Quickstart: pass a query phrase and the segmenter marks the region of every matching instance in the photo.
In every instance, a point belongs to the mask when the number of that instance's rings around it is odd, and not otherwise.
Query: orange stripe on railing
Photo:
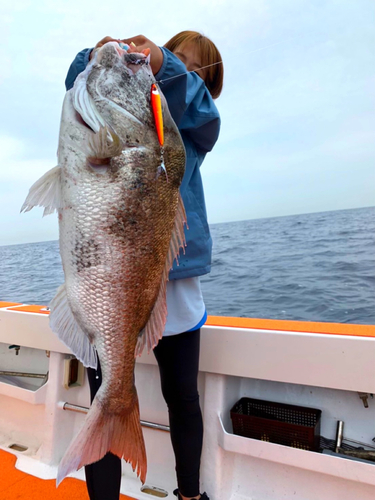
[[[264,330],[271,330],[320,334],[344,335],[349,336],[375,337],[375,325],[344,324],[340,323],[312,322],[250,318],[229,317],[219,316],[208,316],[206,326],[215,326],[231,328],[242,328]],[[46,309],[47,305],[22,305],[18,303],[0,302],[0,308],[11,307],[11,311],[34,313],[38,313],[47,315],[50,313]]]
[[[12,311],[21,312],[38,313],[45,314],[49,315],[49,311],[47,310],[45,305],[23,305],[25,306],[15,307],[11,309]]]
[[[20,303],[8,302],[0,301],[0,308],[4,308],[9,307],[21,305]]]
[[[241,328],[285,331],[311,333],[356,336],[371,337],[375,337],[375,325],[342,324],[338,323],[310,322],[264,319],[228,317],[214,316],[209,316],[205,325],[212,326],[216,326],[236,328]]]

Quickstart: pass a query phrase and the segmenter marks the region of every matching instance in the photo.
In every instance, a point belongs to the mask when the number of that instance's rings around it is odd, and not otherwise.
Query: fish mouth
[[[133,52],[129,53],[124,49],[116,42],[108,42],[98,49],[95,53],[93,59],[96,63],[101,64],[105,63],[105,58],[111,59],[115,53],[127,69],[130,76],[135,75],[142,67],[146,67],[150,65],[150,54],[146,55],[145,53],[141,52]]]
[[[132,70],[134,75],[142,66],[148,66],[150,61],[150,56],[146,56],[145,54],[136,52],[130,53],[125,52],[123,59],[128,68]]]

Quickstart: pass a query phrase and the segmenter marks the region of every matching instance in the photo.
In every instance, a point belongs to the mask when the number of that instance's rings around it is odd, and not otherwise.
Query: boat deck
[[[336,437],[338,420],[345,423],[344,440],[371,444],[374,436],[375,400],[371,395],[375,393],[375,325],[357,325],[245,318],[210,317],[202,329],[200,362],[198,379],[203,411],[205,438],[201,464],[202,486],[216,500],[275,500],[295,498],[299,500],[332,500],[375,499],[375,467],[374,463],[345,459],[334,454],[314,453],[298,447],[293,442],[288,446],[234,434],[229,410],[243,396],[322,410],[321,435],[333,441]],[[89,389],[85,377],[69,385],[66,380],[71,352],[50,330],[48,319],[49,310],[44,306],[0,301],[0,364],[4,374],[0,383],[0,500],[34,499],[88,499],[82,470],[55,489],[56,466],[69,443],[84,421],[84,413],[68,411],[68,406],[89,406]],[[150,424],[143,427],[149,465],[147,484],[150,491],[140,490],[140,483],[128,465],[123,464],[122,500],[146,499],[158,492],[166,500],[174,500],[173,491],[176,486],[173,451],[168,433],[163,431],[168,424],[168,415],[161,391],[158,367],[155,358],[145,352],[137,361],[135,369],[143,422]],[[38,374],[35,382],[16,378],[14,383],[8,380],[6,373]],[[9,349],[19,346],[20,352]]]
[[[66,478],[56,490],[56,480],[44,480],[27,474],[16,469],[15,465],[17,457],[0,449],[0,496],[1,500],[17,500],[15,499],[30,500],[40,499],[47,500],[89,500],[85,483],[79,479],[71,478]],[[120,500],[135,500],[130,497],[121,494]]]

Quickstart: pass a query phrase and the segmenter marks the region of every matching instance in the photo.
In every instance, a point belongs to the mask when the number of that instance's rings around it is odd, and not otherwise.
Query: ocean
[[[375,207],[350,210],[345,210],[215,224],[210,226],[214,244],[212,270],[210,274],[200,278],[208,314],[213,315],[361,324],[375,324]],[[36,304],[48,304],[53,297],[57,287],[64,281],[57,241],[0,246],[0,300]]]

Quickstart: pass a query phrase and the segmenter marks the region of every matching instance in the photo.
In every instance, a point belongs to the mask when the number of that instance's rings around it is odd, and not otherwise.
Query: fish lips
[[[129,53],[125,50],[116,42],[107,42],[95,52],[92,62],[102,65],[109,68],[118,62],[118,60],[113,58],[117,56],[127,69],[130,76],[134,75],[143,67],[150,67],[150,54],[147,55],[143,53],[133,52]]]

